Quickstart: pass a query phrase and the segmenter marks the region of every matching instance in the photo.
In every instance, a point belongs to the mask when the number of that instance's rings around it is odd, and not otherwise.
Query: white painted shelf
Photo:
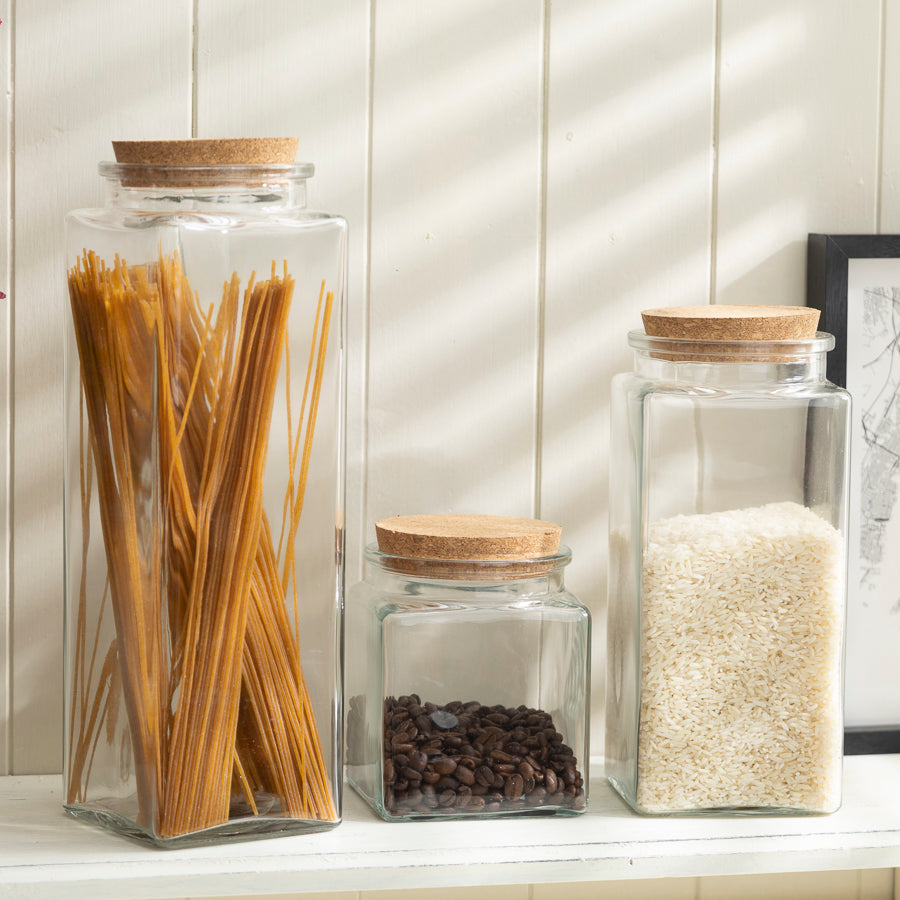
[[[846,758],[843,808],[827,817],[643,818],[629,812],[597,773],[592,779],[590,809],[581,817],[387,824],[376,818],[351,790],[346,791],[344,823],[329,832],[174,851],[155,850],[76,821],[62,811],[60,776],[0,777],[0,897],[129,900],[299,892],[530,883],[900,867],[900,754]]]

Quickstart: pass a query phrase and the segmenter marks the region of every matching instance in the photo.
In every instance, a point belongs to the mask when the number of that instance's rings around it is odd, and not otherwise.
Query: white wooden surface
[[[12,673],[11,771],[57,771],[61,766],[63,601],[62,594],[62,331],[66,307],[63,217],[68,209],[97,205],[101,194],[96,162],[111,157],[110,141],[118,135],[137,138],[182,136],[189,133],[191,102],[191,0],[167,0],[152,4],[97,2],[61,5],[55,0],[30,0],[16,5],[13,27],[15,36],[14,277],[12,479],[13,529],[11,549],[12,580],[11,619]]]
[[[857,897],[848,887],[845,870],[891,868],[900,865],[900,808],[894,798],[900,794],[900,756],[854,757],[847,762],[844,806],[834,816],[806,818],[753,817],[720,819],[688,818],[643,818],[631,814],[598,776],[592,778],[590,810],[578,818],[413,823],[385,825],[354,795],[349,796],[342,826],[324,833],[221,846],[163,852],[147,848],[68,818],[60,808],[61,784],[57,775],[0,778],[0,897],[48,900],[89,897],[93,900],[235,896],[359,890],[365,899],[370,891],[461,886],[537,884],[661,878],[700,878],[700,896],[718,896],[701,888],[710,876],[833,870],[832,880],[844,879],[842,898]],[[818,897],[836,896],[825,889]]]
[[[546,270],[540,489],[542,517],[561,522],[575,555],[566,580],[571,590],[588,602],[593,612],[593,748],[602,753],[600,722],[605,699],[605,603],[608,454],[609,382],[613,375],[632,366],[624,335],[640,325],[639,310],[656,306],[702,303],[709,299],[716,4],[711,0],[671,3],[666,0],[594,4],[563,0],[551,4],[549,33]]]
[[[718,199],[716,211],[716,302],[805,303],[806,235],[810,232],[841,233],[874,233],[878,188],[880,21],[882,0],[802,0],[798,2],[725,0],[722,4],[719,114]],[[887,1],[887,23],[900,17],[900,5]],[[885,116],[895,125],[898,109],[885,109]]]
[[[420,4],[391,0],[167,0],[157,3],[0,1],[0,72],[10,73],[15,142],[0,130],[3,202],[14,207],[0,222],[0,291],[8,254],[12,319],[0,315],[0,370],[11,364],[12,428],[0,393],[0,459],[7,440],[14,468],[8,482],[0,465],[0,544],[5,550],[0,579],[0,772],[55,772],[61,764],[61,337],[65,313],[62,254],[63,214],[100,198],[96,162],[109,157],[111,138],[295,133],[316,169],[310,204],[345,214],[350,222],[348,508],[351,580],[375,518],[395,512],[462,510],[541,515],[561,521],[575,554],[568,581],[595,613],[593,747],[602,749],[607,462],[606,423],[609,375],[629,364],[623,336],[644,305],[692,302],[803,302],[805,233],[900,229],[900,0],[434,0]],[[14,511],[12,538],[3,529],[5,501]]]
[[[11,0],[1,0],[0,5],[0,137],[0,279],[0,290],[7,298],[0,300],[0,773],[9,772],[10,729],[9,718],[11,654],[10,640],[9,541],[9,463],[11,363],[10,334],[12,299],[11,269],[12,259],[11,223],[12,219],[12,172],[8,163],[11,157],[13,104],[12,83],[12,30],[9,24]]]

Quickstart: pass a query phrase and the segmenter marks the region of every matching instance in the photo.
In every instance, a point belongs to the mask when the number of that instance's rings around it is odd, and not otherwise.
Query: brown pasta
[[[108,569],[108,599],[114,618],[116,638],[103,655],[98,630],[88,655],[87,588],[82,580],[77,617],[70,727],[68,803],[85,802],[93,755],[104,722],[111,729],[120,692],[125,705],[135,760],[139,825],[166,839],[226,823],[236,795],[256,814],[258,792],[277,798],[281,806],[265,814],[330,821],[337,820],[327,768],[300,663],[297,587],[293,548],[302,506],[324,368],[333,295],[320,292],[301,412],[292,432],[281,541],[276,551],[261,500],[270,421],[280,366],[289,367],[286,330],[294,283],[286,270],[243,287],[236,273],[225,286],[219,308],[202,311],[176,255],[161,255],[154,265],[130,267],[117,258],[111,268],[87,250],[69,273],[69,291],[81,369],[89,448],[82,461],[81,488],[86,565],[90,505],[95,482]],[[288,583],[293,581],[294,629],[285,606]],[[155,454],[158,478],[148,480],[143,467]],[[159,509],[162,529],[147,521],[147,510]]]

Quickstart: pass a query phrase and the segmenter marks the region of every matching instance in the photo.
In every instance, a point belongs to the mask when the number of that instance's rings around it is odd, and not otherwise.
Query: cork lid
[[[375,525],[379,551],[393,557],[391,569],[434,577],[465,578],[508,578],[545,573],[555,564],[554,557],[560,553],[561,526],[541,520],[489,515],[408,515],[379,520]]]
[[[245,138],[112,141],[116,162],[146,166],[177,166],[186,167],[220,165],[255,165],[292,164],[296,158],[299,142],[297,137],[282,138]]]
[[[797,354],[798,348],[793,342],[807,342],[817,338],[819,310],[807,307],[752,305],[706,305],[653,309],[642,312],[645,334],[652,347],[650,355],[654,358],[690,362],[742,362],[747,361],[784,362]]]
[[[116,164],[127,169],[121,180],[128,186],[204,185],[221,179],[223,173],[206,171],[211,167],[295,167],[299,139],[295,137],[277,138],[238,138],[163,140],[112,141]],[[304,165],[302,175],[312,175],[312,166]],[[246,180],[247,176],[242,174],[241,179]]]
[[[795,340],[815,337],[820,310],[806,307],[757,305],[751,306],[708,305],[704,306],[686,306],[646,310],[641,313],[646,333],[653,336],[704,341],[760,341]]]

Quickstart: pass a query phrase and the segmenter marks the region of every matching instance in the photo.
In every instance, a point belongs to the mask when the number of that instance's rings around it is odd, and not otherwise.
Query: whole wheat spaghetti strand
[[[315,377],[306,428],[298,489],[292,505],[288,538],[288,547],[293,545],[302,512],[316,421],[323,377],[331,310],[333,302],[333,292],[327,292],[322,328],[320,332]],[[287,554],[282,575],[282,587],[286,592],[289,574],[289,566],[294,558],[292,554]]]

